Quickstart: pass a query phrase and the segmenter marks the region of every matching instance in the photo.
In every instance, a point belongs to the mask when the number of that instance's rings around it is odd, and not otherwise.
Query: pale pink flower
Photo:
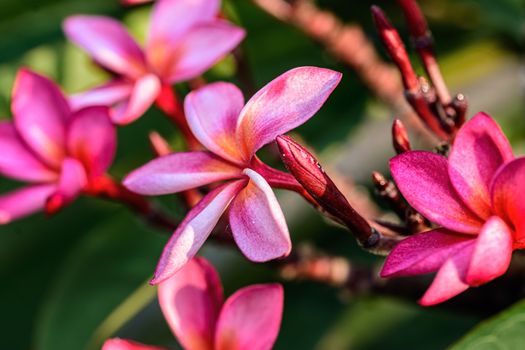
[[[523,196],[525,189],[525,158],[514,158],[510,144],[496,123],[487,114],[479,113],[461,128],[453,145],[449,159],[431,152],[410,151],[393,158],[390,164],[392,174],[401,192],[412,206],[431,221],[442,227],[412,236],[400,242],[389,255],[382,270],[382,276],[405,276],[437,272],[433,282],[420,302],[425,306],[442,302],[464,291],[470,286],[478,286],[504,274],[509,266],[513,249],[525,248],[525,200]]]
[[[214,268],[203,258],[196,257],[191,260],[178,272],[170,278],[159,284],[158,289],[158,298],[160,306],[166,320],[175,336],[184,349],[189,350],[267,350],[271,349],[278,336],[282,315],[284,297],[281,285],[277,284],[264,284],[248,286],[239,290],[224,302],[221,283],[218,275]],[[104,345],[102,350],[161,350],[161,348],[141,344],[127,340],[119,339],[109,339]]]
[[[64,30],[69,39],[86,50],[98,64],[114,74],[115,78],[108,83],[89,91],[72,97],[72,102],[75,108],[93,105],[114,105],[112,116],[114,122],[118,124],[127,124],[139,118],[157,99],[161,99],[163,93],[168,92],[172,84],[192,79],[203,73],[239,44],[245,35],[244,30],[218,17],[220,6],[220,0],[161,0],[154,4],[149,31],[144,50],[137,44],[120,22],[111,18],[100,16],[79,15],[70,17],[64,22]]]
[[[14,191],[0,197],[0,223],[4,224],[42,209],[47,203],[49,211],[56,210],[70,202],[94,179],[104,174],[112,162],[116,147],[116,132],[110,120],[108,107],[89,107],[73,112],[64,96],[56,84],[46,78],[23,68],[17,76],[12,95],[12,105],[13,121],[0,121],[0,174],[13,179],[28,182],[29,186]]]
[[[260,148],[273,141],[276,137],[304,123],[318,111],[340,80],[342,74],[330,70],[313,67],[302,67],[288,71],[265,86],[244,105],[243,93],[233,84],[221,82],[210,84],[189,94],[185,100],[185,110],[188,124],[195,136],[209,151],[181,152],[155,159],[127,176],[123,184],[132,191],[146,195],[159,195],[179,192],[221,181],[229,180],[212,190],[189,213],[168,242],[161,257],[152,283],[157,283],[171,276],[197,253],[226,209],[229,208],[229,220],[234,239],[245,256],[252,261],[262,262],[288,255],[291,248],[289,233],[283,214],[270,185],[283,181],[283,173],[264,165],[255,155]]]

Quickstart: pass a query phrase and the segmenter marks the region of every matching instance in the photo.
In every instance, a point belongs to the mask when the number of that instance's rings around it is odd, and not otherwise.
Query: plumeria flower
[[[108,83],[89,91],[72,97],[72,102],[75,108],[94,105],[114,105],[112,116],[114,122],[118,124],[128,124],[140,117],[155,101],[162,100],[164,93],[171,92],[170,85],[194,78],[203,73],[239,44],[245,35],[244,30],[218,18],[221,0],[160,0],[154,6],[149,31],[144,50],[137,44],[119,21],[107,17],[80,15],[69,17],[64,24],[64,30],[68,38],[87,51],[98,64],[115,75],[114,79]]]
[[[218,275],[214,268],[203,258],[196,257],[191,260],[178,273],[158,285],[158,298],[160,306],[166,320],[175,336],[185,350],[267,350],[271,349],[278,335],[282,316],[284,296],[282,287],[278,284],[266,284],[254,285],[240,289],[224,302],[222,286]],[[163,350],[158,347],[149,346],[122,339],[111,339],[105,342],[102,350]]]
[[[48,211],[52,212],[69,203],[93,180],[104,174],[112,162],[116,147],[116,132],[110,120],[108,107],[89,107],[73,112],[62,92],[51,80],[23,68],[18,73],[12,95],[12,105],[13,121],[0,121],[0,173],[12,179],[28,182],[28,186],[0,197],[0,223],[4,224],[42,209],[47,203]]]
[[[188,124],[195,136],[209,151],[181,152],[158,158],[137,169],[125,178],[124,185],[130,190],[140,194],[157,195],[179,192],[220,181],[227,181],[210,192],[191,210],[168,242],[159,261],[152,283],[157,283],[169,277],[194,256],[210,234],[223,213],[229,208],[229,220],[234,239],[246,258],[256,262],[262,262],[288,255],[291,249],[290,237],[283,214],[270,185],[279,183],[283,186],[285,175],[290,176],[264,165],[255,155],[260,148],[274,140],[278,136],[304,123],[318,111],[341,79],[341,74],[331,70],[313,67],[302,67],[288,71],[265,86],[244,105],[244,99],[240,90],[232,84],[221,82],[211,84],[190,93],[185,100],[185,110]]]
[[[453,145],[449,159],[433,153],[421,151],[410,151],[393,158],[390,165],[392,174],[401,192],[412,206],[427,218],[441,227],[409,237],[398,244],[388,257],[382,271],[382,276],[406,276],[437,272],[433,282],[420,302],[424,305],[431,305],[445,301],[464,291],[470,286],[478,286],[504,274],[508,268],[513,250],[525,248],[525,200],[523,196],[525,188],[525,157],[514,158],[510,144],[496,123],[487,114],[479,113],[461,128]]]

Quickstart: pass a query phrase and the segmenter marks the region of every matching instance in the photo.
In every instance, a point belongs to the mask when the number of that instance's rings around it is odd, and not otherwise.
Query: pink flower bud
[[[311,153],[288,136],[278,136],[276,139],[280,152],[282,160],[288,169],[297,180],[305,189],[319,204],[326,212],[333,216],[349,228],[359,241],[365,247],[370,247],[377,243],[379,236],[370,226],[366,220],[354,210],[345,197],[326,173],[316,159]]]

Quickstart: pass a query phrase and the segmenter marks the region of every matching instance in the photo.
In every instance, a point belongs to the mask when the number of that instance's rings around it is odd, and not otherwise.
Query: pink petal
[[[209,84],[204,87],[194,91],[187,95],[184,106],[187,119],[190,129],[198,140],[208,149],[218,155],[226,159],[235,163],[240,163],[243,159],[236,141],[235,128],[239,114],[244,104],[244,99],[241,91],[233,84],[221,82]]]
[[[161,74],[166,74],[173,64],[175,59],[177,58],[175,49],[190,29],[199,24],[212,21],[217,17],[220,7],[220,0],[180,0],[174,1],[168,0],[156,1],[152,12],[148,37],[146,46],[146,50],[149,63]]]
[[[390,169],[396,183],[406,200],[418,211],[430,220],[451,230],[463,233],[477,233],[484,222],[465,206],[453,187],[448,176],[448,163],[445,157],[429,152],[421,151],[413,151],[404,153],[393,158],[390,162]]]
[[[240,180],[219,186],[208,194],[190,211],[169,240],[164,249],[156,269],[154,277],[150,283],[157,284],[167,279],[172,276],[188,262],[197,252],[203,244],[230,203],[235,196],[246,184],[246,180]]]
[[[434,305],[445,301],[459,294],[468,289],[469,286],[463,281],[472,251],[473,245],[468,248],[471,248],[460,252],[449,259],[445,262],[438,272],[431,285],[420,301],[420,304],[426,306]]]
[[[87,107],[76,112],[72,117],[68,130],[68,148],[70,155],[80,161],[84,166],[90,177],[102,175],[108,169],[112,162],[116,151],[116,130],[110,119],[108,107]]]
[[[94,59],[98,63],[112,71],[128,77],[134,78],[138,77],[147,71],[144,55],[141,49],[120,22],[108,17],[98,16],[76,15],[67,18],[63,24],[63,28],[67,37],[72,41],[87,51]]]
[[[512,254],[512,233],[503,220],[496,216],[492,216],[484,225],[477,239],[465,279],[468,284],[472,286],[477,286],[488,282],[504,274],[509,266]]]
[[[259,148],[272,141],[279,135],[284,134],[304,123],[318,111],[338,84],[342,77],[341,73],[326,69],[314,67],[299,67],[286,72],[266,85],[249,100],[241,113],[237,126],[238,136],[245,148],[245,154],[253,155]]]
[[[284,293],[280,284],[262,284],[260,285],[253,285],[240,290],[227,299],[222,310],[217,324],[216,339],[216,350],[270,350],[277,339],[281,322],[284,299]]]
[[[173,61],[166,67],[169,81],[173,83],[185,81],[202,74],[211,67],[232,50],[242,41],[245,36],[245,31],[241,28],[224,21],[217,21],[201,24],[190,30],[183,38],[175,49]]]
[[[32,149],[38,155],[47,163],[53,166],[58,166],[64,156],[66,123],[70,114],[69,106],[64,96],[56,84],[44,77],[28,70],[23,69],[18,72],[13,91],[12,108],[15,126],[20,136]]]
[[[495,176],[491,188],[491,193],[492,203],[495,213],[503,219],[514,230],[516,245],[523,247],[525,243],[525,200],[524,196],[525,190],[525,157],[520,157],[501,167]]]
[[[197,151],[193,152],[180,152],[157,158],[132,172],[124,179],[123,184],[129,189],[134,192],[146,195],[155,195],[175,193],[209,184],[213,182],[231,179],[242,175],[241,170],[237,167],[227,163],[213,154],[203,151]]]
[[[161,90],[161,83],[157,76],[152,74],[148,74],[143,76],[136,81],[131,92],[129,99],[120,105],[116,106],[112,115],[112,119],[116,124],[123,125],[131,123],[143,115],[155,101]]]
[[[2,121],[0,124],[0,147],[2,154],[0,157],[0,174],[18,180],[36,182],[43,182],[52,181],[57,178],[57,174],[46,166],[38,159],[34,155],[24,142],[20,138],[12,122]]]
[[[409,276],[428,273],[436,271],[444,264],[446,260],[460,250],[464,249],[468,246],[473,245],[476,238],[471,235],[465,235],[459,234],[443,229],[437,229],[427,232],[423,232],[407,238],[398,243],[388,256],[381,272],[381,277],[402,276]]]
[[[69,102],[73,110],[77,110],[85,107],[96,106],[112,106],[118,103],[128,100],[130,96],[134,85],[131,81],[116,79],[105,84],[69,97]]]
[[[58,186],[56,193],[60,195],[63,205],[72,202],[86,185],[87,183],[87,176],[83,165],[78,160],[71,158],[66,158],[63,163]]]
[[[138,343],[133,341],[115,338],[114,339],[110,339],[105,342],[102,347],[102,350],[166,350],[163,348],[146,345]]]
[[[489,189],[494,174],[501,165],[513,159],[512,149],[507,139],[493,119],[484,113],[479,113],[460,129],[456,137],[449,159],[449,176],[457,192],[467,206],[479,216],[485,218],[490,217],[491,207]]]
[[[54,184],[45,184],[43,185],[35,185],[26,187],[0,196],[0,224],[6,224],[12,221],[32,214],[44,208],[47,198],[52,194],[56,187]]]
[[[250,169],[245,169],[244,172],[250,179],[248,184],[236,197],[232,203],[229,214],[229,218],[233,236],[237,244],[245,256],[252,261],[259,262],[263,262],[286,256],[291,252],[291,243],[286,221],[278,202],[271,188],[261,175]]]
[[[222,286],[218,274],[210,263],[203,258],[195,257],[170,278],[159,284],[158,289],[158,299],[164,316],[181,345],[186,349],[213,349],[215,326],[223,300]]]

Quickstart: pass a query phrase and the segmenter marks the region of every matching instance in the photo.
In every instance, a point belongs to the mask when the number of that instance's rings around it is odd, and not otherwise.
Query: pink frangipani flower
[[[98,64],[114,74],[115,78],[108,83],[89,91],[72,97],[72,103],[75,108],[94,105],[113,105],[112,118],[116,124],[128,124],[137,119],[155,102],[163,99],[162,95],[170,92],[170,85],[194,78],[203,73],[240,43],[245,35],[244,30],[218,18],[221,0],[162,0],[155,3],[145,48],[141,49],[119,21],[107,17],[82,15],[69,17],[64,24],[64,30],[68,38],[87,51]]]
[[[4,224],[42,209],[47,204],[48,212],[52,212],[69,203],[93,180],[104,174],[112,162],[116,148],[116,131],[110,120],[108,107],[89,107],[73,112],[61,91],[51,80],[23,68],[17,76],[12,95],[12,105],[13,121],[0,121],[0,174],[15,180],[29,182],[28,186],[0,197],[0,223]]]
[[[400,242],[389,255],[382,270],[382,276],[408,276],[438,271],[434,280],[420,302],[424,305],[433,305],[447,300],[464,291],[470,286],[478,286],[504,274],[509,266],[513,249],[525,248],[525,201],[523,194],[525,187],[525,157],[514,158],[510,144],[496,123],[487,114],[479,113],[462,127],[458,133],[448,160],[444,157],[430,152],[412,151],[404,153],[392,159],[390,165],[392,174],[401,192],[412,206],[431,221],[442,227],[414,235]]]
[[[234,239],[246,258],[256,262],[262,262],[288,255],[291,249],[290,237],[283,214],[270,185],[286,187],[285,180],[290,178],[300,187],[289,174],[282,173],[263,164],[255,155],[260,148],[273,141],[276,137],[304,123],[318,111],[340,80],[341,74],[331,70],[312,67],[302,67],[288,71],[265,86],[244,105],[243,93],[233,84],[221,82],[210,84],[189,94],[185,100],[185,110],[188,124],[195,136],[209,151],[180,152],[155,159],[125,177],[124,185],[133,192],[146,195],[159,195],[179,192],[221,181],[229,180],[208,193],[188,214],[168,242],[160,259],[152,283],[158,283],[172,275],[197,253],[224,212],[229,208],[229,220]]]
[[[278,284],[262,284],[249,286],[241,289],[224,301],[221,283],[218,275],[214,268],[203,258],[196,257],[189,261],[183,268],[170,278],[159,284],[158,289],[158,298],[160,306],[166,320],[175,336],[184,349],[189,350],[267,350],[271,349],[278,335],[282,316],[284,298],[282,286]],[[161,348],[145,345],[122,339],[111,339],[106,342],[101,350],[162,350]]]

